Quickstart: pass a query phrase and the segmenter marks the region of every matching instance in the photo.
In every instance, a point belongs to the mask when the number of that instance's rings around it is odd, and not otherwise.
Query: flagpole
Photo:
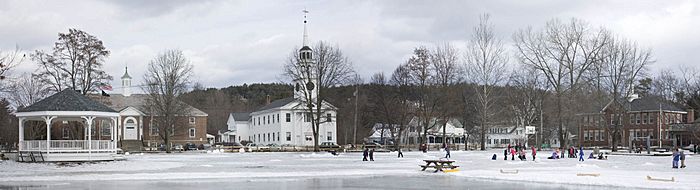
[[[353,139],[353,143],[354,145],[358,143],[356,143],[357,125],[357,119],[358,95],[358,87],[356,84],[355,88],[356,87],[354,94],[355,98],[355,102],[354,119],[354,126]]]

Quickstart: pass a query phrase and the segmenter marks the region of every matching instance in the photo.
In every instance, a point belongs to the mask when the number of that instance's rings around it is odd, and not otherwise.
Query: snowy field
[[[470,152],[452,151],[452,158],[460,168],[460,172],[436,173],[420,170],[419,164],[424,164],[423,159],[436,159],[445,153],[435,151],[425,154],[417,152],[405,152],[405,158],[396,158],[396,153],[375,153],[375,162],[362,162],[361,153],[344,153],[339,156],[333,156],[327,153],[215,153],[131,154],[123,161],[63,165],[40,163],[19,163],[11,161],[0,162],[0,189],[223,189],[418,189],[563,189],[593,189],[630,188],[700,189],[700,157],[687,156],[686,169],[671,169],[671,157],[625,156],[610,155],[608,160],[587,160],[581,163],[574,159],[546,160],[547,151],[538,155],[538,161],[504,161],[499,150],[484,152]],[[646,179],[647,175],[657,178],[669,179],[673,177],[676,182],[651,181]],[[500,169],[511,171],[518,170],[518,174],[501,174]],[[494,153],[501,156],[495,161],[489,160]],[[597,177],[576,175],[580,173],[601,175]]]

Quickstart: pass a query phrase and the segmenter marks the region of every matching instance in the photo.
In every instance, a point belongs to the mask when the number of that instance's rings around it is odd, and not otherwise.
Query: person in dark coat
[[[492,155],[492,160],[496,160],[497,159],[497,155],[495,154]]]
[[[372,149],[369,151],[369,155],[370,161],[374,161],[373,157],[374,151],[374,149]]]
[[[451,157],[450,152],[449,146],[446,145],[445,148],[446,153],[445,158],[450,158]]]
[[[504,160],[507,160],[507,156],[510,148],[506,148],[504,151]]]
[[[365,148],[363,151],[363,161],[368,161],[367,156],[368,158],[368,148]]]
[[[404,157],[404,156],[401,149],[399,147],[398,152],[398,157],[400,158]]]

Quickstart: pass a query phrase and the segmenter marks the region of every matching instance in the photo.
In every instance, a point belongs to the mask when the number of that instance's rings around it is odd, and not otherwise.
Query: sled
[[[598,177],[601,175],[598,173],[577,173],[577,176],[587,176]]]
[[[457,168],[453,168],[455,169],[446,169],[442,171],[446,173],[454,172],[458,172],[460,170]]]
[[[675,182],[675,177],[671,177],[670,179],[656,178],[652,178],[651,176],[647,175],[647,180],[654,181],[672,182]]]
[[[500,173],[505,174],[518,174],[519,171],[517,170],[506,170],[500,169]]]

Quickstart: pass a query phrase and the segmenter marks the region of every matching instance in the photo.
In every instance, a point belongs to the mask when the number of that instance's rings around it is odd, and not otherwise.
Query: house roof
[[[270,109],[282,107],[294,101],[295,99],[292,97],[287,97],[289,98],[279,99],[274,101],[269,104],[262,107],[256,110],[256,111],[260,111]]]
[[[121,111],[129,107],[133,107],[146,114],[150,114],[149,110],[144,108],[145,103],[148,98],[148,94],[133,94],[129,96],[125,96],[121,94],[112,94],[109,96],[93,96],[92,98],[103,103],[107,106],[115,110]],[[191,116],[208,116],[208,114],[190,105],[186,104]]]
[[[118,112],[113,109],[103,104],[77,92],[71,89],[66,89],[59,92],[29,106],[24,108],[20,108],[17,112],[51,111],[87,111],[110,112]]]
[[[681,106],[675,104],[669,101],[667,101],[657,96],[645,96],[647,97],[642,97],[638,99],[633,100],[633,101],[628,103],[629,105],[629,110],[632,111],[639,111],[658,110],[660,109],[668,111],[679,111],[683,112],[687,110],[682,109]]]
[[[233,112],[235,113],[231,113],[235,121],[249,121],[251,117],[250,114],[250,112]]]

